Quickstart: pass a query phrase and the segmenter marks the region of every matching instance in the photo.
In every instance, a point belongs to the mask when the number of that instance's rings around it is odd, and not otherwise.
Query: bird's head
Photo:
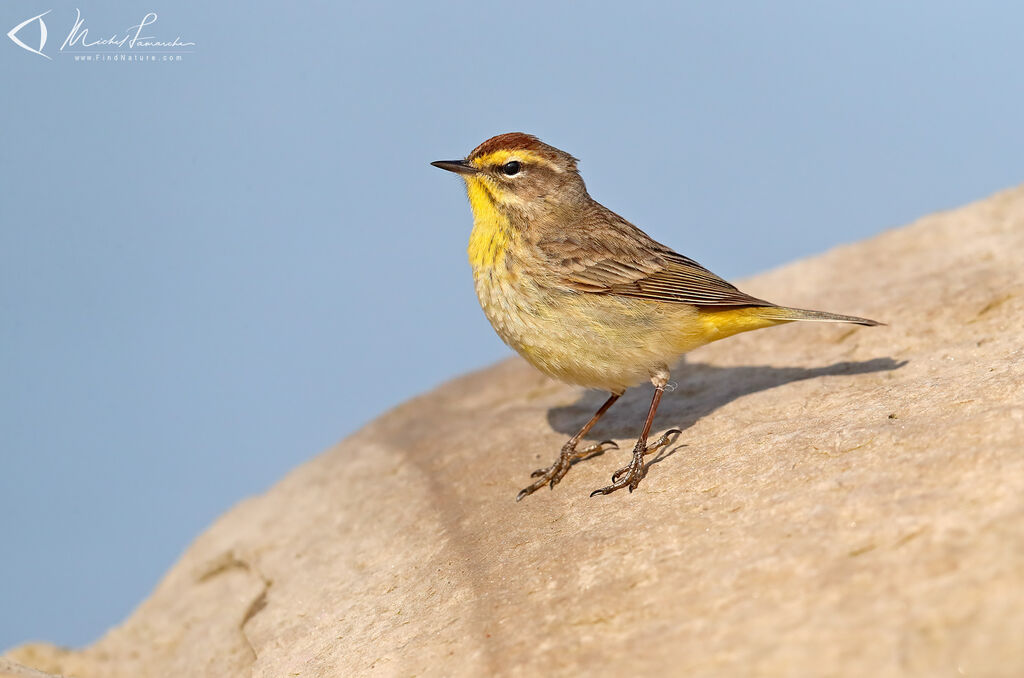
[[[460,174],[466,182],[471,203],[477,216],[484,210],[498,210],[507,214],[514,213],[528,218],[535,218],[545,211],[574,204],[587,197],[585,185],[577,170],[577,160],[566,152],[544,143],[532,135],[515,132],[492,137],[478,146],[463,160],[432,162],[433,166]]]

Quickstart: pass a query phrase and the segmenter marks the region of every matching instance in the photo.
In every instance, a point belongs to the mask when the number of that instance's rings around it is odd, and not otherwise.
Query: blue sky
[[[0,144],[0,517],[4,546],[0,566],[0,648],[37,638],[75,646],[92,641],[137,605],[195,535],[240,498],[252,495],[387,408],[451,377],[508,355],[478,308],[464,251],[471,221],[461,182],[427,163],[464,155],[483,139],[504,131],[528,131],[576,155],[592,195],[660,239],[727,277],[744,276],[1021,183],[1024,9],[1010,3],[643,3],[550,5],[546,3],[302,3],[89,3],[80,13],[92,37],[122,35],[151,11],[159,16],[149,33],[196,43],[180,62],[77,62],[59,47],[74,23],[76,2],[9,0],[0,5]],[[47,9],[47,59],[19,47],[3,34]],[[16,34],[36,47],[38,27]]]

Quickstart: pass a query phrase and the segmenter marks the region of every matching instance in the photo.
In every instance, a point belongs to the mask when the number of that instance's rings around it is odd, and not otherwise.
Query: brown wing
[[[703,306],[775,306],[769,302],[745,294],[695,261],[659,244],[634,226],[602,207],[600,213],[591,215],[587,221],[598,226],[546,238],[537,243],[538,250],[559,282],[572,289],[599,294],[608,294]]]

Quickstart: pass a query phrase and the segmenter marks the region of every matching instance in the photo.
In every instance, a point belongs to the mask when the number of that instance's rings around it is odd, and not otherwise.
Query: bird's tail
[[[788,321],[806,321],[850,323],[867,326],[877,326],[885,324],[877,321],[859,317],[836,314],[819,311],[776,306],[768,306],[751,309],[758,316],[767,320]]]

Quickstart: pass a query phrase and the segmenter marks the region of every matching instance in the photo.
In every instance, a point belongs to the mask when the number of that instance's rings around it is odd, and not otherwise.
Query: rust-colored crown
[[[511,132],[492,137],[479,145],[469,154],[468,159],[472,160],[500,150],[512,151],[517,150],[529,151],[557,163],[565,163],[574,166],[577,159],[565,152],[542,142],[535,136],[519,132]]]

